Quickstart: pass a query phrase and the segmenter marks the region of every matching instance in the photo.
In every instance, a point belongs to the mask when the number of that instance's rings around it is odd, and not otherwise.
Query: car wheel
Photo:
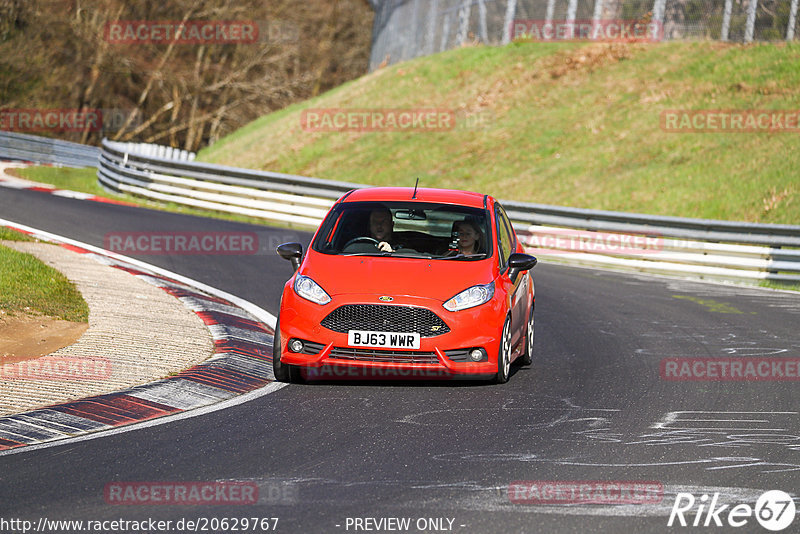
[[[510,375],[511,359],[511,353],[512,349],[511,344],[511,325],[510,318],[507,318],[504,324],[502,332],[497,364],[498,368],[495,378],[495,382],[499,384],[506,383],[508,380]]]
[[[279,329],[280,316],[278,316],[276,323],[273,345],[273,372],[277,381],[284,382],[301,382],[301,374],[299,369],[295,366],[287,364],[281,363],[280,359],[281,351],[281,347]]]
[[[532,361],[534,342],[535,335],[534,322],[534,309],[532,305],[530,312],[527,326],[525,344],[525,349],[520,362],[524,365],[531,365]]]

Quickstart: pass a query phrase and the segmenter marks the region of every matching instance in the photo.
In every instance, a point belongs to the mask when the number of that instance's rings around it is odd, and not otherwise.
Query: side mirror
[[[280,245],[276,249],[278,255],[285,259],[290,261],[295,271],[299,268],[303,252],[301,243],[285,243]]]
[[[527,254],[519,253],[512,253],[509,257],[508,263],[509,267],[509,277],[513,283],[515,282],[520,272],[528,271],[534,267],[538,261],[536,257]]]

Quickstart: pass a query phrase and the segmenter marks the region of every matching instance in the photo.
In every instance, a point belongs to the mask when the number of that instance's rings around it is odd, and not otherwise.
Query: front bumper
[[[310,376],[366,377],[385,378],[476,378],[489,376],[497,373],[497,357],[505,311],[494,301],[470,309],[454,312],[445,311],[440,301],[421,297],[396,297],[392,303],[384,306],[409,306],[429,309],[448,325],[450,332],[429,337],[421,337],[419,349],[411,350],[407,349],[353,348],[348,346],[347,332],[337,332],[321,326],[322,320],[336,308],[349,304],[376,304],[376,295],[353,294],[332,296],[332,302],[321,306],[299,297],[288,287],[283,296],[280,315],[281,362],[300,367]],[[487,353],[484,361],[474,362],[464,357],[463,349],[482,348]],[[291,352],[287,346],[290,339],[301,339],[307,348],[300,352]]]

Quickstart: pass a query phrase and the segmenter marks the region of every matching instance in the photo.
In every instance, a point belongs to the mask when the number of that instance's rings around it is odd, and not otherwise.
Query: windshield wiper
[[[484,257],[487,255],[484,253],[478,253],[476,254],[470,254],[466,255],[462,254],[458,254],[454,256],[448,256],[436,258],[436,259],[445,260],[461,259],[468,258]]]
[[[343,253],[337,255],[350,257],[353,256],[378,256],[380,257],[385,256],[389,256],[393,254],[392,252],[358,252],[356,253]]]
[[[392,253],[389,253],[394,257],[412,258],[425,259],[433,259],[433,257],[429,255],[417,254],[409,254],[407,253],[403,254],[403,253],[399,254],[396,252]]]
[[[351,257],[354,256],[368,256],[385,257],[387,256],[405,258],[432,259],[434,258],[428,255],[421,255],[404,253],[390,252],[386,251],[387,252],[368,252],[352,253],[340,254],[338,255]]]

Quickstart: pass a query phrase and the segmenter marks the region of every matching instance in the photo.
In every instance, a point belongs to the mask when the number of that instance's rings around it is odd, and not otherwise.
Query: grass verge
[[[88,306],[77,289],[63,274],[32,256],[0,245],[0,308],[10,315],[19,313],[30,314],[39,314],[76,322],[88,322]]]
[[[0,241],[34,241],[34,239],[27,235],[4,226],[0,226]]]
[[[515,43],[502,47],[466,47],[401,63],[371,73],[320,96],[260,118],[200,152],[197,160],[310,176],[379,185],[413,185],[416,176],[424,186],[477,190],[500,198],[559,205],[687,217],[793,224],[800,224],[800,183],[796,177],[800,161],[800,138],[796,132],[727,133],[671,133],[661,128],[662,111],[677,110],[800,110],[800,46],[793,44],[738,45],[702,41],[643,44],[607,43]],[[302,124],[303,110],[323,108],[344,110],[433,108],[453,110],[458,118],[455,129],[445,131],[311,131]]]
[[[794,291],[800,292],[800,283],[796,282],[795,283],[789,282],[781,282],[769,280],[760,281],[758,285],[762,287],[774,289]]]

